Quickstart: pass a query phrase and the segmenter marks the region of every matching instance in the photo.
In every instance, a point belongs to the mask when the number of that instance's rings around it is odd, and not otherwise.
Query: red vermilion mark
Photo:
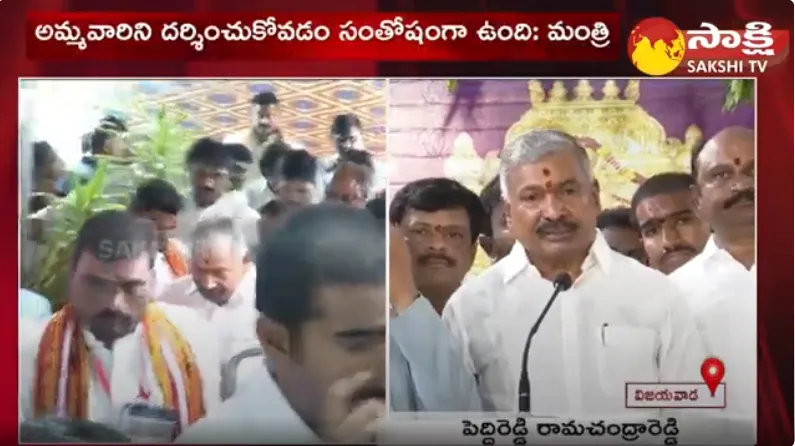
[[[543,168],[542,172],[544,176],[549,176],[551,172],[550,171],[549,169],[545,168]]]
[[[545,184],[545,187],[547,191],[551,191],[553,187],[553,185],[551,181],[547,181]]]
[[[734,158],[734,160],[733,161],[735,166],[739,166],[741,162],[739,158]]]

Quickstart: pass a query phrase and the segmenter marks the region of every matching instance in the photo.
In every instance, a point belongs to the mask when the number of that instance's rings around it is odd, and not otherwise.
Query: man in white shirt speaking
[[[601,416],[625,413],[625,384],[629,382],[700,382],[700,366],[704,359],[694,320],[678,289],[666,276],[610,249],[595,225],[600,208],[599,193],[586,152],[571,135],[555,131],[532,131],[507,143],[501,154],[500,177],[508,209],[509,225],[517,241],[509,255],[464,285],[451,298],[443,312],[444,321],[469,357],[469,364],[478,379],[478,390],[485,410],[512,411],[518,410],[523,351],[531,329],[553,294],[553,280],[566,274],[571,287],[557,298],[540,324],[529,350],[527,365],[529,407],[523,409],[539,416]]]

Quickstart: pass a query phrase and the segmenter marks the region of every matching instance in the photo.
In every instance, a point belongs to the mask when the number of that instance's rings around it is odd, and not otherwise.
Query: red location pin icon
[[[718,386],[723,378],[725,373],[725,368],[724,363],[719,359],[714,357],[710,357],[705,359],[701,366],[701,375],[710,392],[712,397],[714,397]]]

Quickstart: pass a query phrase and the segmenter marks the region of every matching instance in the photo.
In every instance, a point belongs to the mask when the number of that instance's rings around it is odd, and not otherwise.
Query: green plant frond
[[[173,183],[181,192],[187,192],[188,178],[183,165],[186,149],[199,136],[181,125],[189,116],[161,105],[155,113],[148,113],[140,102],[129,105],[134,116],[145,117],[149,120],[141,125],[135,125],[126,136],[130,149],[130,157],[122,159],[108,156],[97,157],[98,163],[93,177],[83,184],[77,184],[76,178],[72,183],[74,187],[69,195],[56,201],[47,218],[44,242],[34,248],[42,254],[36,257],[36,268],[23,279],[24,286],[49,298],[57,310],[65,301],[72,259],[73,246],[78,232],[86,220],[99,211],[125,209],[132,193],[139,184],[147,179],[157,177]]]
[[[725,111],[729,112],[735,110],[741,103],[753,103],[754,99],[754,80],[750,79],[741,79],[739,80],[732,80],[726,81],[726,90],[723,107]]]

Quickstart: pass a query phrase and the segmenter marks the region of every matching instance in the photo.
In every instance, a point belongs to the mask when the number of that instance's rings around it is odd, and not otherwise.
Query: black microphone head
[[[554,286],[562,291],[566,291],[572,286],[573,282],[571,276],[567,273],[559,273],[555,278],[553,282]]]

